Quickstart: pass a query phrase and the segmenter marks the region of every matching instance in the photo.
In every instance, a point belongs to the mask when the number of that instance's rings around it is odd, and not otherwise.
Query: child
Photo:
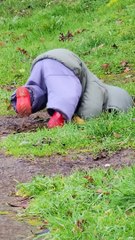
[[[59,126],[63,126],[66,121],[70,121],[75,114],[84,119],[86,119],[97,116],[103,111],[109,111],[113,110],[122,111],[126,111],[133,106],[133,101],[130,95],[124,90],[120,88],[105,84],[92,73],[89,70],[81,59],[76,55],[72,52],[66,49],[55,49],[44,53],[38,56],[33,62],[30,76],[28,80],[24,86],[20,87],[12,94],[11,98],[11,102],[15,110],[19,115],[23,116],[27,116],[40,110],[46,108],[51,117],[48,123],[48,128],[51,128]]]

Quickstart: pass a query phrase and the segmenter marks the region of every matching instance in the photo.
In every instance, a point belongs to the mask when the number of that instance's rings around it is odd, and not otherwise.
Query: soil
[[[37,158],[33,160],[26,158],[16,158],[12,156],[6,156],[2,151],[0,154],[0,217],[0,240],[20,240],[33,239],[36,232],[39,231],[37,228],[30,225],[26,222],[22,221],[17,217],[19,212],[25,207],[25,199],[15,196],[16,186],[18,182],[27,182],[31,180],[34,176],[39,175],[47,175],[52,176],[56,174],[61,174],[66,175],[76,170],[87,170],[93,168],[101,167],[108,168],[112,167],[115,168],[119,168],[123,166],[127,166],[132,165],[135,161],[135,151],[130,149],[122,150],[110,156],[109,156],[107,152],[102,152],[95,158],[88,152],[83,153],[79,152],[70,152],[67,156],[59,155],[53,155],[49,157]],[[27,118],[21,118],[18,116],[0,116],[0,137],[1,139],[11,133],[27,132],[34,131],[38,128],[42,128],[46,126],[48,120],[48,116],[46,112],[39,112],[38,114],[34,114]],[[26,200],[26,206],[27,204],[27,198]]]

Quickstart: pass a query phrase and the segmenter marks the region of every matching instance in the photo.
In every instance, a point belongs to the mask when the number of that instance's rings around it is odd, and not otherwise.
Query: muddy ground
[[[39,174],[52,176],[58,173],[66,175],[78,169],[83,170],[87,170],[92,168],[101,167],[107,168],[111,167],[118,168],[131,165],[135,162],[135,151],[128,149],[125,150],[122,150],[110,156],[105,152],[100,153],[98,157],[94,158],[88,153],[71,152],[66,156],[59,155],[55,155],[48,157],[39,158],[35,158],[35,160],[31,161],[27,158],[16,158],[12,156],[6,156],[1,151],[0,156],[0,240],[19,240],[34,239],[34,234],[40,230],[37,228],[32,226],[25,222],[21,221],[17,217],[17,213],[21,211],[25,206],[24,200],[19,197],[15,196],[16,186],[18,182],[26,182],[31,180],[35,176]],[[48,115],[44,112],[39,112],[41,113],[31,115],[29,118],[20,118],[17,116],[0,116],[0,137],[1,139],[11,133],[15,134],[21,132],[35,131],[35,129],[45,127],[48,120]]]

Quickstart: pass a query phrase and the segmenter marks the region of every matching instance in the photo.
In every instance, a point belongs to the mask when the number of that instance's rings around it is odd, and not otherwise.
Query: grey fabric
[[[60,62],[74,72],[74,73],[79,79],[82,85],[82,93],[77,110],[76,109],[76,114],[85,119],[92,117],[98,116],[103,110],[114,109],[122,111],[126,111],[131,107],[133,106],[133,102],[131,96],[124,90],[120,88],[105,84],[99,79],[91,72],[89,70],[83,61],[76,55],[72,52],[66,49],[55,49],[44,53],[40,55],[33,61],[32,68],[39,61],[46,58],[50,59],[54,59]]]
[[[105,87],[108,93],[108,100],[107,98],[105,109],[108,110],[110,109],[119,111],[126,111],[124,112],[128,111],[129,108],[133,106],[133,100],[131,96],[129,96],[129,94],[123,89],[118,87],[105,84]]]

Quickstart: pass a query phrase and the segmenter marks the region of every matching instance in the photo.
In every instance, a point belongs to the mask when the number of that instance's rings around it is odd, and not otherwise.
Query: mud
[[[49,119],[49,116],[46,111],[44,112],[41,111],[41,112],[34,114],[33,114],[28,117],[26,117],[22,118],[16,115],[12,116],[0,116],[0,136],[5,135],[12,133],[29,132],[34,131],[38,128],[42,128],[47,127],[47,123]]]
[[[87,153],[75,152],[71,151],[68,155],[64,156],[60,155],[53,155],[49,157],[37,158],[33,160],[22,158],[16,158],[12,156],[5,156],[2,152],[0,155],[0,240],[20,240],[33,239],[35,234],[38,230],[37,228],[33,227],[27,223],[19,220],[16,215],[24,208],[24,202],[22,205],[21,199],[15,195],[16,188],[17,182],[26,182],[31,180],[35,176],[40,174],[52,176],[56,174],[61,174],[66,175],[70,174],[76,170],[82,170],[86,171],[92,168],[102,167],[107,168],[113,167],[114,168],[119,168],[123,166],[127,166],[132,165],[135,161],[135,151],[129,149],[125,149],[127,150],[122,150],[110,156],[105,152],[100,153],[96,158],[93,158],[91,154],[86,152]],[[4,137],[11,133],[27,132],[34,131],[38,128],[42,128],[46,126],[48,120],[48,116],[46,112],[40,112],[40,113],[31,115],[30,117],[25,119],[17,116],[0,116],[0,138]]]

